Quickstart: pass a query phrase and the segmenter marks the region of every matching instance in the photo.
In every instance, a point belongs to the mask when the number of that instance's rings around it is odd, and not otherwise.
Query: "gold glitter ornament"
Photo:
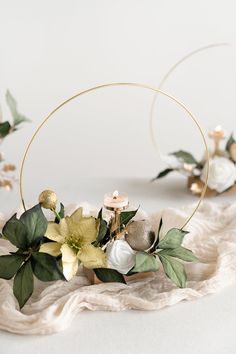
[[[56,193],[50,190],[46,190],[42,192],[41,193],[39,196],[39,202],[43,208],[48,209],[55,210],[56,208],[57,201],[57,197]]]
[[[136,250],[137,251],[144,251],[149,249],[153,244],[155,240],[155,232],[151,230],[151,225],[148,221],[144,220],[140,221],[134,221],[130,223],[127,227],[127,233],[125,237],[126,241],[128,242],[132,249]]]
[[[231,144],[229,149],[229,153],[231,158],[235,163],[236,161],[236,144],[235,142]]]

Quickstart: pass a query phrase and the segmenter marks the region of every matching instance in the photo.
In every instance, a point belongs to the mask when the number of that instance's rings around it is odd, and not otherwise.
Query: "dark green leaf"
[[[24,249],[26,248],[28,243],[27,234],[27,230],[25,226],[21,221],[16,218],[16,214],[14,214],[7,222],[3,228],[2,232],[4,237],[9,240],[12,244],[19,248]]]
[[[151,250],[150,249],[150,253],[154,252],[158,247],[160,236],[160,232],[162,227],[163,221],[163,220],[161,217],[158,229],[157,236],[156,240]]]
[[[189,262],[197,262],[198,260],[196,256],[194,255],[192,251],[186,248],[182,247],[177,247],[179,248],[171,249],[164,249],[159,252],[159,254],[163,255],[167,255],[173,257],[178,258],[184,261]]]
[[[15,254],[13,255],[6,255],[0,256],[0,278],[7,279],[11,279],[16,273],[22,264],[26,256]]]
[[[11,112],[13,118],[14,126],[16,126],[22,123],[23,122],[28,121],[30,120],[23,115],[19,113],[17,107],[17,103],[16,101],[9,91],[7,91],[6,94],[6,101],[9,108]]]
[[[4,123],[0,123],[0,138],[4,138],[5,137],[10,133],[11,127],[11,126],[9,122],[2,122]]]
[[[98,216],[99,222],[99,229],[97,239],[96,241],[98,244],[103,240],[107,233],[108,229],[107,223],[102,217],[102,208],[99,212]]]
[[[167,248],[173,249],[179,247],[180,247],[184,237],[188,232],[186,231],[181,230],[183,229],[172,228],[172,229],[168,231],[164,238],[159,242],[158,247],[160,249],[169,249]]]
[[[174,169],[170,168],[168,168],[164,170],[159,173],[156,177],[151,180],[152,181],[156,181],[154,180],[162,178],[164,177],[169,174],[169,173],[174,171]]]
[[[98,279],[102,281],[103,282],[118,282],[126,284],[125,280],[123,275],[117,271],[113,269],[103,268],[95,268],[97,269],[93,269]]]
[[[32,265],[33,271],[35,275],[39,280],[44,281],[46,281],[65,280],[65,278],[55,258],[52,256],[48,254],[39,252],[36,252],[32,253]]]
[[[158,254],[159,257],[164,269],[165,273],[177,286],[182,288],[185,287],[187,278],[185,270],[183,264],[173,258],[166,255],[162,255]]]
[[[181,150],[176,152],[175,152],[170,155],[172,155],[176,156],[178,159],[187,164],[196,164],[196,165],[198,164],[197,160],[193,157],[193,155],[185,151]]]
[[[28,244],[30,245],[39,240],[42,239],[47,229],[47,224],[48,224],[47,220],[42,211],[40,204],[39,204],[24,212],[20,218],[20,221],[26,226],[27,232],[27,236]]]
[[[65,209],[63,204],[61,202],[60,205],[60,209],[59,214],[58,212],[59,217],[57,216],[56,215],[55,220],[54,222],[59,224],[60,223],[60,219],[64,218],[65,214]]]
[[[138,209],[134,211],[131,211],[121,212],[120,219],[120,223],[121,225],[125,225],[126,226],[131,219],[135,216],[138,210]]]
[[[230,147],[234,142],[235,144],[235,140],[233,136],[233,133],[232,133],[229,138],[226,144],[226,149],[229,153]]]
[[[13,290],[15,296],[18,301],[20,308],[22,308],[33,293],[34,282],[32,269],[30,261],[25,262],[18,271],[14,279]]]
[[[131,271],[132,273],[147,272],[153,272],[158,270],[159,266],[155,256],[150,255],[144,252],[137,252],[136,255],[135,264],[134,269],[133,267]]]

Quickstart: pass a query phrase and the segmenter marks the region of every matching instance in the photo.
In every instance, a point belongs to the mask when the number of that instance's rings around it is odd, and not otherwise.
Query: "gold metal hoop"
[[[236,43],[224,42],[220,43],[213,43],[209,45],[198,48],[197,49],[190,52],[186,55],[184,56],[173,65],[170,68],[161,80],[159,86],[158,84],[158,89],[161,90],[167,80],[171,75],[181,64],[197,54],[205,51],[211,49],[219,47],[236,47]],[[158,96],[158,92],[155,93],[151,106],[150,112],[150,116],[149,125],[151,139],[153,145],[157,151],[159,150],[154,133],[154,109],[156,101]]]
[[[186,106],[173,96],[167,93],[155,88],[145,84],[124,82],[120,82],[116,83],[109,83],[96,86],[90,88],[85,90],[81,91],[63,102],[59,105],[48,115],[43,120],[31,138],[26,148],[21,165],[20,172],[20,195],[22,203],[24,210],[26,210],[26,206],[24,198],[23,187],[23,176],[25,163],[31,146],[37,135],[41,129],[50,118],[61,108],[68,103],[77,98],[90,92],[105,88],[123,86],[128,86],[142,88],[150,90],[156,93],[159,93],[167,97],[173,101],[178,105],[184,109],[196,125],[199,131],[203,141],[206,152],[207,160],[207,176],[203,190],[198,203],[196,207],[190,216],[187,220],[182,227],[182,229],[185,227],[194,215],[199,207],[205,195],[207,189],[207,185],[209,170],[209,153],[207,144],[206,139],[202,130],[197,120],[193,114]]]

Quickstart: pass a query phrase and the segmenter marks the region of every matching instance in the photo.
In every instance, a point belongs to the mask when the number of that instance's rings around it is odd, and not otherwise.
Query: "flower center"
[[[66,238],[66,242],[70,248],[74,249],[76,251],[80,250],[82,246],[82,242],[81,239],[76,236],[72,234],[73,235],[71,235]]]

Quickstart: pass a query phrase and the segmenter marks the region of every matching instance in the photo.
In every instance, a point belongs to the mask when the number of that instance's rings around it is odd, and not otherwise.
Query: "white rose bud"
[[[235,184],[236,178],[236,168],[233,162],[228,159],[228,158],[217,156],[213,157],[215,158],[210,159],[209,164],[209,172],[208,185],[210,189],[215,190],[219,193],[221,193],[227,189]],[[206,181],[207,169],[207,164],[205,164],[203,169],[202,172],[201,179],[204,183]]]
[[[110,242],[107,247],[106,252],[108,263],[109,268],[115,269],[121,273],[126,274],[134,267],[135,263],[135,255],[136,253],[129,245],[125,240],[116,240],[111,242]]]

